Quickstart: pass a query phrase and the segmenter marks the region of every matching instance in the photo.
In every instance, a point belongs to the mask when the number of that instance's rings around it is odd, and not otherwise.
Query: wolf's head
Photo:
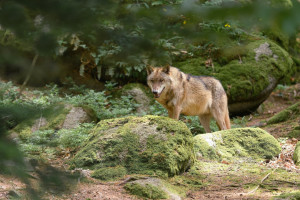
[[[170,70],[170,66],[168,65],[164,67],[153,67],[151,66],[147,67],[147,75],[148,73],[147,79],[147,83],[151,90],[154,95],[155,98],[159,98],[164,91],[169,88],[171,84],[171,80],[169,76]]]

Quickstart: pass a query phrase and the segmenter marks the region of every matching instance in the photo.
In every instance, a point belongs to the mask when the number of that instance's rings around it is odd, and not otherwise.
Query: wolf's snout
[[[153,90],[152,93],[153,93],[155,98],[159,98],[160,95],[158,91],[157,90]]]

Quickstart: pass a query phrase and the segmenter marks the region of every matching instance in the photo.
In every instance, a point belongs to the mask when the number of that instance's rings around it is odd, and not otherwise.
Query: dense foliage
[[[26,69],[35,55],[40,55],[38,65],[44,70],[34,69],[42,75],[46,72],[50,75],[57,76],[62,67],[58,64],[62,57],[64,65],[74,68],[83,76],[87,74],[93,74],[95,78],[105,80],[113,78],[118,81],[125,80],[143,80],[144,67],[149,64],[158,65],[201,55],[209,59],[218,59],[220,54],[227,49],[241,49],[245,42],[244,38],[254,34],[268,34],[282,43],[287,44],[283,39],[295,35],[299,26],[299,12],[300,7],[298,1],[244,1],[238,0],[186,1],[179,0],[169,1],[112,1],[98,1],[94,0],[84,1],[45,1],[41,3],[37,1],[25,1],[12,0],[1,2],[0,6],[2,11],[0,15],[1,33],[1,63],[9,67],[5,72],[16,71],[26,73]],[[277,35],[272,31],[276,28]],[[48,63],[55,58],[55,62]]]

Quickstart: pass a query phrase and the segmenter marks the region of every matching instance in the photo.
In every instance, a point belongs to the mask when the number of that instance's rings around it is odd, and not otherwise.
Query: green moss
[[[143,198],[156,199],[167,199],[168,197],[168,196],[165,191],[156,186],[151,185],[149,184],[143,185],[135,183],[129,183],[125,185],[125,189],[129,191],[132,194]]]
[[[267,121],[267,124],[273,124],[286,121],[296,116],[300,113],[300,102],[294,104],[286,109],[283,110],[272,117]]]
[[[194,137],[195,143],[195,151],[198,157],[202,157],[207,158],[214,160],[234,160],[238,158],[250,158],[256,160],[269,159],[279,154],[281,149],[279,144],[275,138],[265,131],[259,128],[237,128],[228,130],[205,134],[198,135]]]
[[[64,122],[69,111],[70,110],[64,109],[60,110],[57,114],[58,115],[51,115],[47,118],[48,122],[49,123],[45,126],[40,128],[42,129],[41,130],[53,129],[57,130],[61,128]]]
[[[267,30],[263,31],[266,36],[272,40],[276,42],[286,50],[290,50],[288,49],[289,47],[290,39],[288,35],[283,32],[278,26],[275,26]]]
[[[205,187],[207,185],[204,181],[206,177],[202,172],[202,171],[198,169],[202,169],[203,165],[202,166],[203,162],[195,161],[195,164],[190,168],[188,172],[181,175],[175,176],[169,179],[169,182],[173,184],[174,185],[183,186],[185,186],[180,188],[185,192],[192,189],[197,189]]]
[[[292,138],[296,138],[296,139],[300,140],[300,126],[296,126],[289,134],[288,132],[288,137]]]
[[[93,130],[87,143],[74,157],[71,161],[71,167],[84,167],[94,169],[106,167],[122,166],[126,168],[129,173],[154,174],[161,176],[172,175],[178,174],[186,170],[193,162],[194,157],[193,150],[193,139],[189,130],[183,122],[176,121],[170,118],[154,116],[146,116],[144,117],[133,117],[119,118],[101,121]]]
[[[57,105],[51,106],[39,112],[27,120],[24,121],[17,125],[11,132],[14,132],[19,133],[21,139],[25,139],[29,137],[32,133],[31,129],[35,122],[41,117],[46,118],[46,119],[48,123],[44,126],[40,127],[40,130],[44,130],[53,129],[55,130],[60,129],[70,109],[66,109],[63,104],[59,104]]]
[[[22,140],[26,140],[31,136],[32,132],[30,127],[24,127],[19,133],[19,138]]]
[[[121,166],[115,166],[117,167],[112,167],[102,168],[95,170],[91,175],[91,177],[96,178],[98,179],[107,181],[108,180],[114,180],[119,178],[123,178],[127,173],[126,168],[125,168]]]
[[[90,107],[87,105],[82,105],[78,106],[81,107],[86,113],[89,119],[89,122],[98,122],[99,120],[97,119],[97,115],[95,111]]]
[[[295,191],[288,193],[284,193],[278,196],[272,198],[272,200],[299,200],[300,198],[300,191],[298,190],[299,191]]]
[[[300,142],[298,142],[295,148],[295,150],[293,156],[294,163],[297,165],[300,165]]]
[[[245,47],[245,54],[241,56],[242,64],[237,58],[233,60],[225,58],[221,58],[218,60],[228,60],[228,62],[221,66],[221,65],[214,61],[214,69],[210,67],[209,68],[205,67],[205,61],[202,57],[190,59],[184,61],[175,63],[174,66],[177,67],[186,73],[196,75],[204,75],[213,76],[220,80],[226,91],[229,98],[229,102],[238,102],[251,99],[254,99],[261,94],[263,90],[269,86],[271,79],[280,80],[286,75],[293,72],[293,61],[287,52],[274,42],[264,39],[257,39],[259,40],[250,41]],[[266,42],[269,44],[274,56],[270,56],[260,55],[258,63],[255,59],[256,54],[254,50]]]

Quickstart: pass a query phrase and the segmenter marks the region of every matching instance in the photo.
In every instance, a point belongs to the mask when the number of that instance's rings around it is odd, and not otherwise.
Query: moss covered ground
[[[296,118],[294,117],[299,116],[300,112],[300,102],[298,102],[287,108],[281,111],[272,117],[267,121],[267,124],[273,124],[286,121],[289,119]]]

